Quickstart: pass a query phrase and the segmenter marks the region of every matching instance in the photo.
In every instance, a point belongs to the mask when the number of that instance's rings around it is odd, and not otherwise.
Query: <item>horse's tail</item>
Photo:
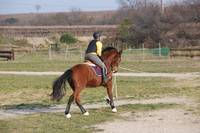
[[[52,100],[56,100],[59,101],[66,93],[66,87],[65,89],[66,85],[66,81],[70,79],[72,74],[72,72],[70,69],[68,70],[54,81],[52,88],[53,88],[53,92],[51,94]]]

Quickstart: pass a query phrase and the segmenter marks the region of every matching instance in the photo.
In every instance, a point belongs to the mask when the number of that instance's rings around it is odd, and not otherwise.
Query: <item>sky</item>
[[[36,5],[40,5],[41,7],[39,11],[40,12],[61,12],[70,11],[73,9],[79,9],[82,11],[92,11],[111,10],[117,10],[119,6],[118,2],[117,1],[119,0],[0,0],[0,14],[4,14],[21,13],[35,13],[37,12],[36,7]],[[165,1],[174,1],[172,0],[162,0]]]
[[[20,13],[28,13],[32,12],[32,13],[37,11],[35,7],[38,3],[41,7],[42,8],[38,11],[41,12],[55,12],[70,11],[73,9],[79,9],[83,11],[90,11],[109,10],[116,10],[118,7],[118,3],[115,1],[117,0],[0,0],[0,14]]]

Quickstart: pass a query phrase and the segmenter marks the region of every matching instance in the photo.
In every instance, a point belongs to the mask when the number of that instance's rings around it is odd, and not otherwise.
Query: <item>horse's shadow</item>
[[[51,106],[51,105],[44,104],[40,103],[20,103],[20,104],[6,105],[1,106],[0,108],[6,110],[14,109],[21,110],[27,110],[25,109],[29,110],[38,109],[47,108]]]

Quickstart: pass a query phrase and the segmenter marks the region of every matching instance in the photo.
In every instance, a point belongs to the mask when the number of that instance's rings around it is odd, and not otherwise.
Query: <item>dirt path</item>
[[[122,115],[127,118],[125,119],[127,120],[116,120],[112,122],[108,122],[98,125],[94,127],[99,130],[104,130],[100,132],[103,133],[200,133],[200,118],[192,115],[191,113],[184,110],[178,109],[164,109],[166,110],[161,110],[155,111],[134,113],[130,112]]]
[[[149,73],[145,72],[135,73],[131,72],[133,73],[127,73],[123,72],[125,73],[117,73],[113,75],[115,76],[132,77],[168,77],[181,78],[185,79],[190,78],[200,77],[200,72],[186,73]],[[60,75],[64,72],[50,72],[52,71],[46,72],[36,72],[20,71],[0,71],[0,75],[24,75],[37,76],[54,75]]]

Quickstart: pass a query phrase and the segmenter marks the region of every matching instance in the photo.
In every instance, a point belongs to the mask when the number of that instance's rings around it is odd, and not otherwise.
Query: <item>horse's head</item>
[[[106,67],[110,67],[111,71],[115,73],[118,71],[118,67],[120,62],[121,62],[121,58],[122,50],[118,51],[116,48],[112,47],[109,47],[105,48],[102,52],[102,58],[104,61],[106,65],[109,65]]]

